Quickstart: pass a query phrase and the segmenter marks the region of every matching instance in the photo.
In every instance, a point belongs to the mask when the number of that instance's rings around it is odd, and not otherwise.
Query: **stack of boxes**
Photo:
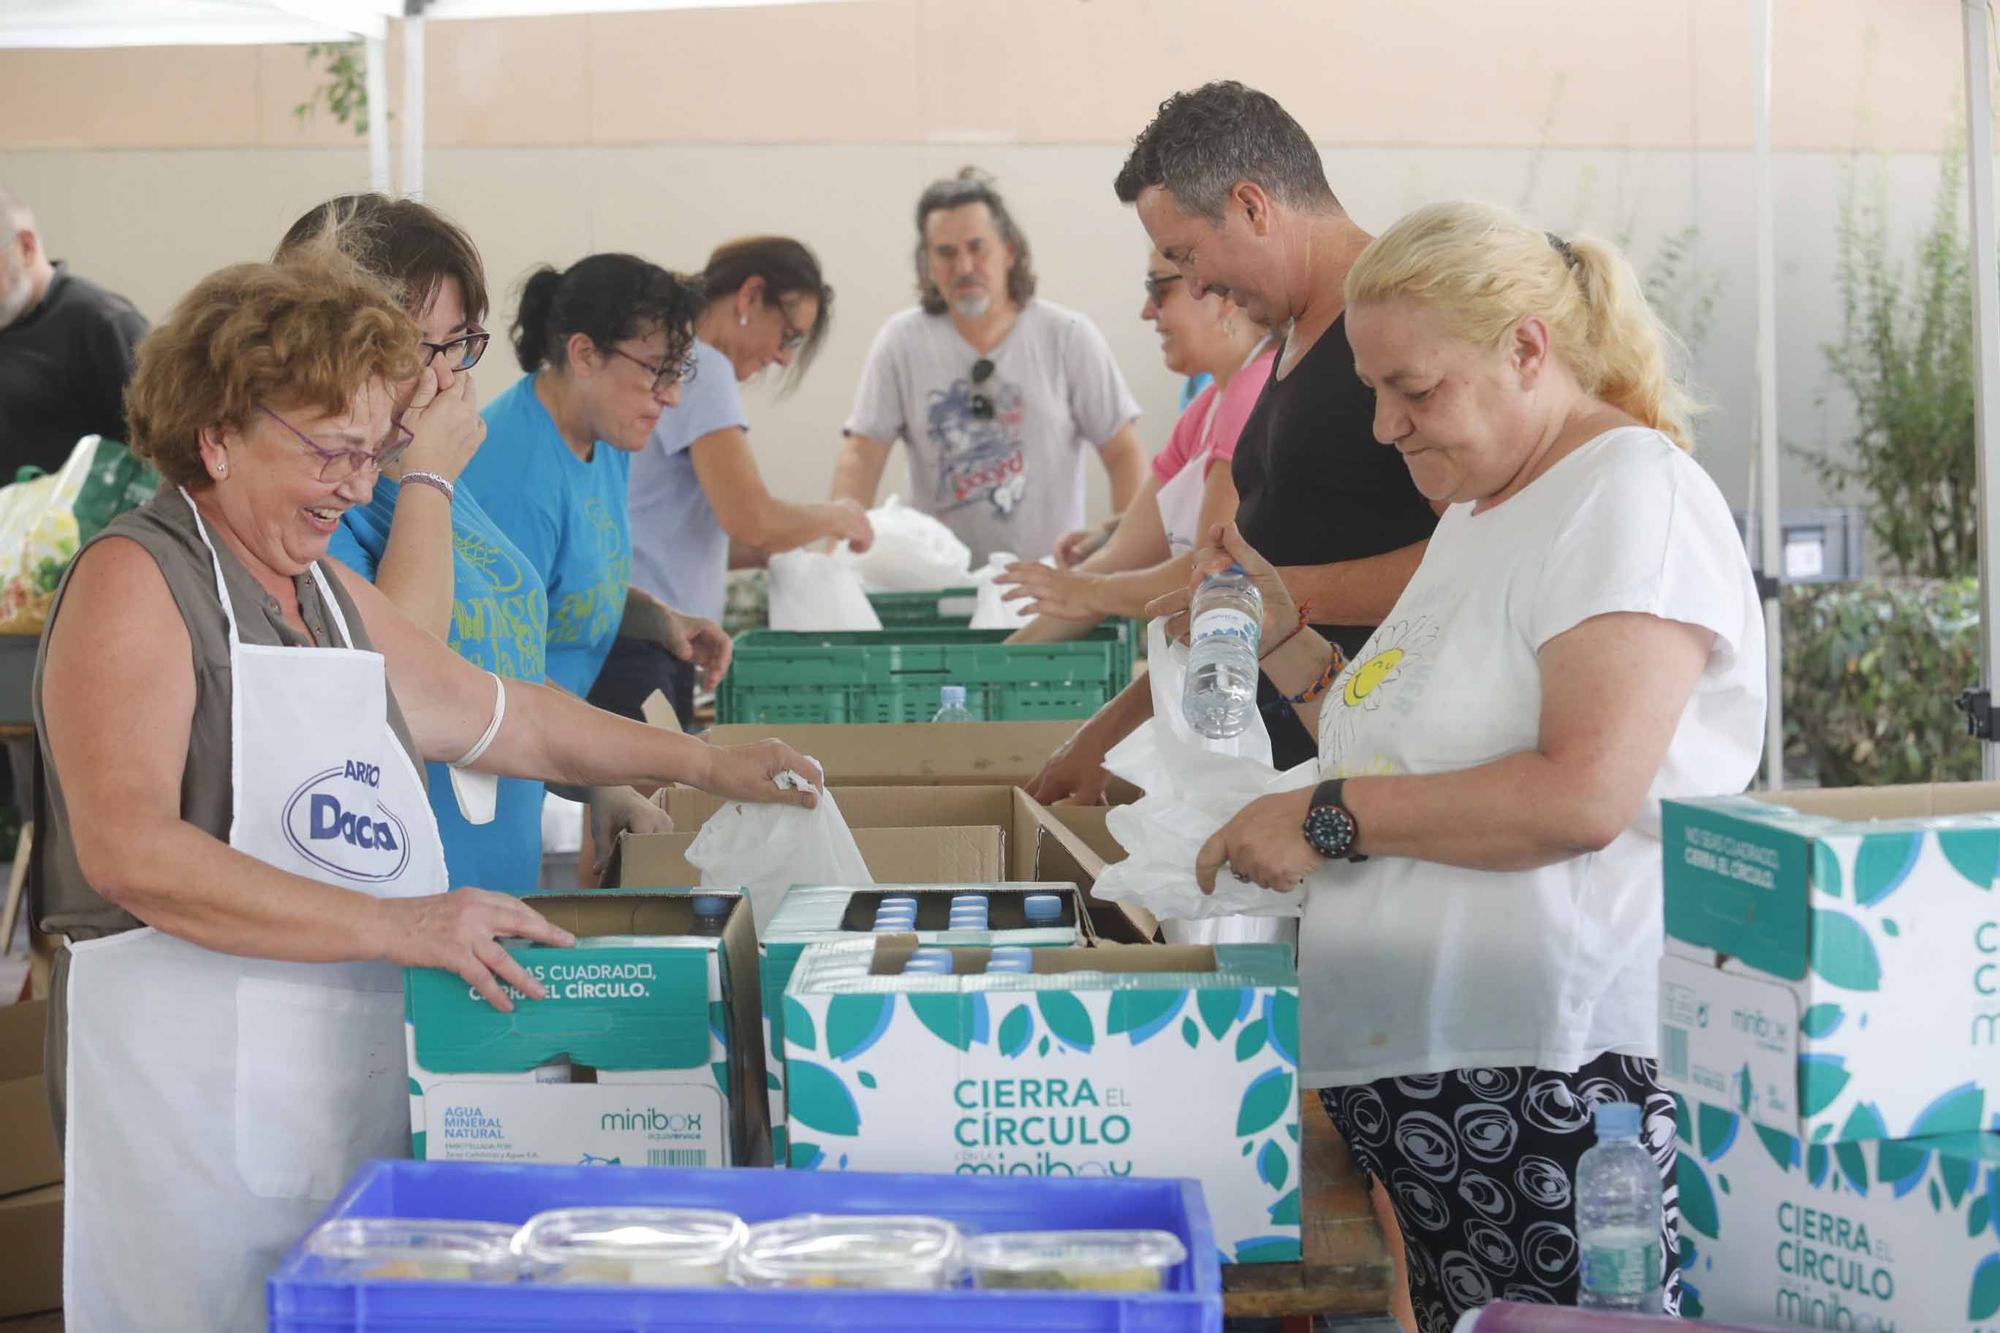
[[[1667,955],[1661,970],[1661,1078],[1682,1102],[1679,1183],[1686,1315],[1829,1328],[2000,1332],[2000,841],[2000,784],[1951,785],[1785,794],[1782,804],[1743,797],[1665,804],[1664,822]]]
[[[1297,982],[1288,947],[1272,945],[1197,947],[1137,946],[1034,950],[1027,971],[990,969],[994,950],[952,947],[948,971],[908,969],[920,941],[908,935],[813,945],[799,959],[784,992],[782,1035],[790,1130],[788,1157],[793,1168],[1051,1176],[1188,1176],[1201,1183],[1223,1262],[1295,1262],[1301,1255]]]
[[[43,1058],[48,1012],[47,1001],[0,1006],[0,1318],[52,1309],[62,1304],[62,1253],[63,1163],[51,1118]]]

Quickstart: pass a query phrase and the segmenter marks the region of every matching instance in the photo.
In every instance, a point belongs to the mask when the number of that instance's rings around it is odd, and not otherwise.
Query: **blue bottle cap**
[[[726,896],[711,894],[693,895],[692,902],[692,910],[697,917],[710,918],[727,917],[733,905],[734,900]]]
[[[967,906],[976,906],[983,910],[987,903],[986,895],[966,893],[968,894],[954,894],[951,899],[951,906],[955,909]]]
[[[1027,921],[1037,924],[1052,924],[1060,921],[1062,916],[1062,902],[1060,896],[1053,894],[1033,894],[1026,896],[1023,905]]]
[[[962,685],[943,685],[940,690],[940,701],[942,707],[949,707],[953,706],[964,707],[967,700],[967,688]]]
[[[1032,957],[1029,949],[1013,946],[1002,946],[990,951],[986,972],[1010,972],[1027,973],[1032,972]]]
[[[1638,1139],[1641,1121],[1641,1108],[1635,1104],[1623,1102],[1603,1102],[1594,1107],[1596,1137],[1599,1142]]]

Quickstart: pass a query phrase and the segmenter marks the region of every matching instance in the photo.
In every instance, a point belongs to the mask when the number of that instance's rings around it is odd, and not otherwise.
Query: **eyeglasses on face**
[[[661,393],[670,384],[685,384],[694,380],[696,373],[696,363],[691,355],[683,357],[679,364],[657,365],[613,345],[609,350],[614,354],[644,369],[653,376],[650,391],[655,394]]]
[[[782,328],[780,343],[780,350],[787,353],[795,352],[804,344],[809,334],[809,330],[798,329],[792,322],[792,315],[781,303],[778,307]]]
[[[427,350],[425,365],[439,357],[444,357],[446,366],[453,371],[469,370],[479,362],[487,348],[491,336],[490,332],[475,328],[463,335],[441,342],[421,340],[420,345]]]
[[[292,434],[318,461],[318,479],[323,482],[340,483],[368,468],[378,471],[395,464],[413,443],[413,434],[398,420],[393,422],[389,442],[375,450],[328,450],[267,406],[260,406],[260,410]]]
[[[1160,304],[1164,293],[1174,283],[1182,281],[1182,274],[1169,274],[1167,275],[1149,275],[1144,282],[1145,289],[1148,299],[1155,305]]]

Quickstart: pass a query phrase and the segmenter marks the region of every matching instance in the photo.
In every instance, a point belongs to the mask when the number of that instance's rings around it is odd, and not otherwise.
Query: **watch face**
[[[1324,806],[1311,809],[1306,822],[1306,837],[1316,852],[1325,857],[1336,858],[1346,855],[1354,842],[1354,827],[1352,819],[1345,810],[1337,806]]]

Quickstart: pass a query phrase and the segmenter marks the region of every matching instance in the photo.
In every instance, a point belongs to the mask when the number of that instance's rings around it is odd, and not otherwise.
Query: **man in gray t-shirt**
[[[1110,478],[1114,511],[1121,513],[1140,489],[1146,459],[1132,424],[1140,412],[1101,334],[1086,317],[1035,296],[1028,248],[989,182],[969,169],[926,190],[918,205],[918,273],[923,305],[892,317],[879,332],[865,364],[835,474],[833,496],[872,505],[892,446],[899,438],[910,448],[911,504],[945,522],[972,549],[975,565],[997,550],[1036,560],[1053,552],[1060,538],[1084,524],[1085,446],[1095,449]]]

